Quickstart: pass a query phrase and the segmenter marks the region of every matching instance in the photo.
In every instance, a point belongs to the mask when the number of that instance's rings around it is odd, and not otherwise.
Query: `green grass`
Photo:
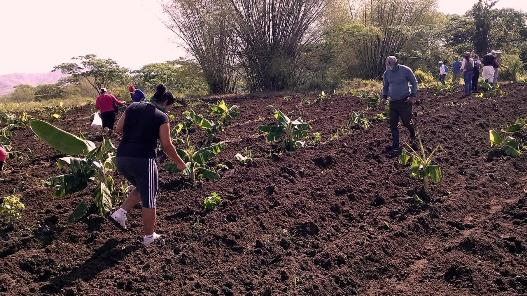
[[[381,93],[383,85],[381,80],[369,80],[353,79],[355,80],[346,81],[342,82],[340,86],[336,91],[336,94],[340,95],[353,94],[359,91]]]
[[[58,99],[54,99],[43,101],[17,102],[0,102],[0,112],[24,112],[37,111],[47,107],[48,108],[59,107],[62,101],[64,108],[82,106],[89,104],[95,104],[95,98],[77,97],[78,98]]]

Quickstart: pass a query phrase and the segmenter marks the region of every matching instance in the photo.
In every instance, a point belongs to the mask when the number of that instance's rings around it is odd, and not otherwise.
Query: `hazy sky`
[[[0,37],[2,41],[0,47],[0,74],[19,72],[48,72],[54,65],[68,61],[72,57],[92,53],[104,58],[112,58],[122,65],[131,69],[136,69],[148,63],[171,60],[186,54],[173,35],[161,22],[162,14],[159,0],[0,0]],[[465,13],[477,0],[439,0],[439,9],[447,13]],[[501,0],[498,7],[511,7],[527,11],[527,0]]]

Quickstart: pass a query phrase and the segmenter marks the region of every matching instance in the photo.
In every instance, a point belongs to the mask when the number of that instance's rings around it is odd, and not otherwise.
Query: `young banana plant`
[[[105,215],[122,196],[122,192],[117,187],[111,174],[116,170],[114,158],[115,154],[115,148],[110,140],[104,139],[101,144],[97,146],[93,143],[76,136],[41,120],[32,120],[30,125],[34,133],[41,139],[59,151],[70,156],[60,158],[57,162],[58,167],[66,172],[61,175],[52,177],[47,180],[46,185],[54,189],[56,197],[63,197],[84,190],[92,182],[96,183],[96,188],[93,194],[93,202],[97,207],[101,215]],[[75,222],[83,218],[87,213],[90,206],[84,202],[81,202],[77,206],[73,213],[69,217],[70,222]]]
[[[196,126],[202,129],[206,132],[207,136],[207,141],[206,139],[205,145],[213,143],[216,137],[216,134],[221,131],[221,127],[213,121],[208,119],[201,115],[196,113],[194,110],[190,110],[182,112],[187,122]]]
[[[197,149],[193,145],[189,145],[184,149],[177,148],[177,153],[182,159],[186,163],[187,167],[183,172],[184,175],[189,177],[192,183],[195,183],[197,179],[201,179],[214,180],[219,179],[219,175],[213,168],[208,165],[210,161],[214,159],[224,148],[225,144],[220,142],[209,146]],[[177,168],[174,164],[170,163],[164,167],[171,172],[178,172]]]
[[[414,150],[410,145],[407,145],[409,150],[403,149],[400,156],[400,163],[403,165],[410,165],[410,172],[411,176],[422,180],[424,192],[427,193],[429,192],[429,182],[439,183],[443,178],[442,170],[439,165],[433,164],[434,157],[441,147],[437,146],[431,153],[427,155],[427,153],[423,145],[421,140],[419,138],[419,151]]]
[[[230,107],[226,104],[224,100],[223,100],[219,102],[218,103],[211,106],[211,113],[216,116],[218,117],[218,121],[222,126],[226,124],[230,121],[240,116],[239,108],[237,105],[233,105]]]
[[[288,151],[292,151],[305,146],[305,140],[308,135],[311,128],[309,124],[299,118],[293,121],[282,112],[279,110],[275,110],[274,115],[276,122],[271,124],[259,126],[259,130],[265,133],[268,142],[280,142],[283,144],[283,148]]]
[[[502,151],[507,155],[514,157],[519,157],[527,149],[527,145],[519,138],[514,136],[524,130],[527,130],[527,118],[518,118],[513,124],[508,126],[506,129],[498,130],[489,130],[489,136],[491,148],[498,149]]]

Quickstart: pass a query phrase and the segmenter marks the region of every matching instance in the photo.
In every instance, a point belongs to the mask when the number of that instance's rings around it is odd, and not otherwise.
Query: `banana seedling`
[[[405,166],[410,165],[410,175],[415,178],[422,180],[423,184],[423,188],[425,193],[429,193],[429,182],[439,183],[443,178],[442,170],[439,165],[433,164],[434,157],[441,147],[438,146],[428,155],[420,139],[419,140],[419,152],[415,150],[409,145],[407,145],[409,150],[403,149],[400,155],[400,163]]]
[[[274,115],[273,115],[277,122],[271,124],[259,126],[259,130],[265,133],[268,142],[281,142],[284,149],[288,151],[292,151],[305,146],[305,139],[308,137],[311,126],[300,118],[293,121],[279,110],[275,110]]]
[[[195,183],[197,179],[201,179],[214,180],[219,179],[219,174],[207,164],[212,160],[224,149],[224,143],[218,143],[203,148],[197,149],[193,146],[189,145],[184,149],[177,149],[178,154],[186,164],[187,168],[183,171],[183,175],[188,176],[192,183]],[[169,172],[179,172],[176,166],[169,162],[165,167]]]
[[[212,192],[210,195],[204,198],[203,203],[204,210],[209,211],[213,210],[220,204],[222,199],[220,195],[216,192]]]
[[[349,119],[347,123],[347,127],[349,128],[356,129],[368,129],[372,126],[368,118],[364,112],[353,112]]]
[[[221,129],[219,125],[213,121],[208,119],[201,115],[196,113],[194,110],[188,110],[182,113],[187,121],[187,125],[194,125],[202,129],[206,132],[207,136],[207,141],[206,139],[205,145],[213,143],[215,139],[216,135]]]
[[[96,146],[92,142],[85,140],[41,120],[34,120],[30,122],[31,129],[38,137],[59,151],[70,156],[62,157],[57,162],[57,166],[66,173],[61,175],[52,177],[46,181],[46,185],[54,189],[56,197],[63,197],[84,190],[92,182],[96,184],[96,188],[93,194],[93,201],[101,215],[105,215],[112,207],[117,202],[122,198],[124,192],[117,187],[111,174],[116,170],[114,158],[115,152],[115,148],[110,140],[104,139],[100,145]],[[88,213],[89,205],[84,202],[80,202],[69,218],[69,222],[75,222],[83,218]]]
[[[233,105],[230,107],[226,104],[224,100],[223,100],[219,102],[218,103],[211,106],[211,113],[214,115],[218,117],[218,122],[222,127],[230,121],[240,116],[239,108],[237,105]]]
[[[519,157],[527,149],[527,145],[522,140],[520,135],[516,137],[517,134],[527,129],[527,118],[518,118],[513,124],[509,125],[506,129],[498,130],[489,130],[489,136],[491,148],[497,149],[502,151],[507,155],[514,157]]]

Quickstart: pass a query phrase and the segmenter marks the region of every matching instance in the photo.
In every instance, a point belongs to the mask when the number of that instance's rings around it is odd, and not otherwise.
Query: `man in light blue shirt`
[[[383,100],[389,99],[389,118],[392,137],[392,145],[388,147],[388,151],[392,154],[399,153],[400,149],[399,129],[398,128],[400,118],[404,126],[408,129],[410,136],[412,148],[417,149],[415,129],[412,120],[412,106],[416,101],[416,95],[418,83],[413,71],[409,67],[398,64],[397,57],[391,56],[386,59],[386,70],[383,76]]]

